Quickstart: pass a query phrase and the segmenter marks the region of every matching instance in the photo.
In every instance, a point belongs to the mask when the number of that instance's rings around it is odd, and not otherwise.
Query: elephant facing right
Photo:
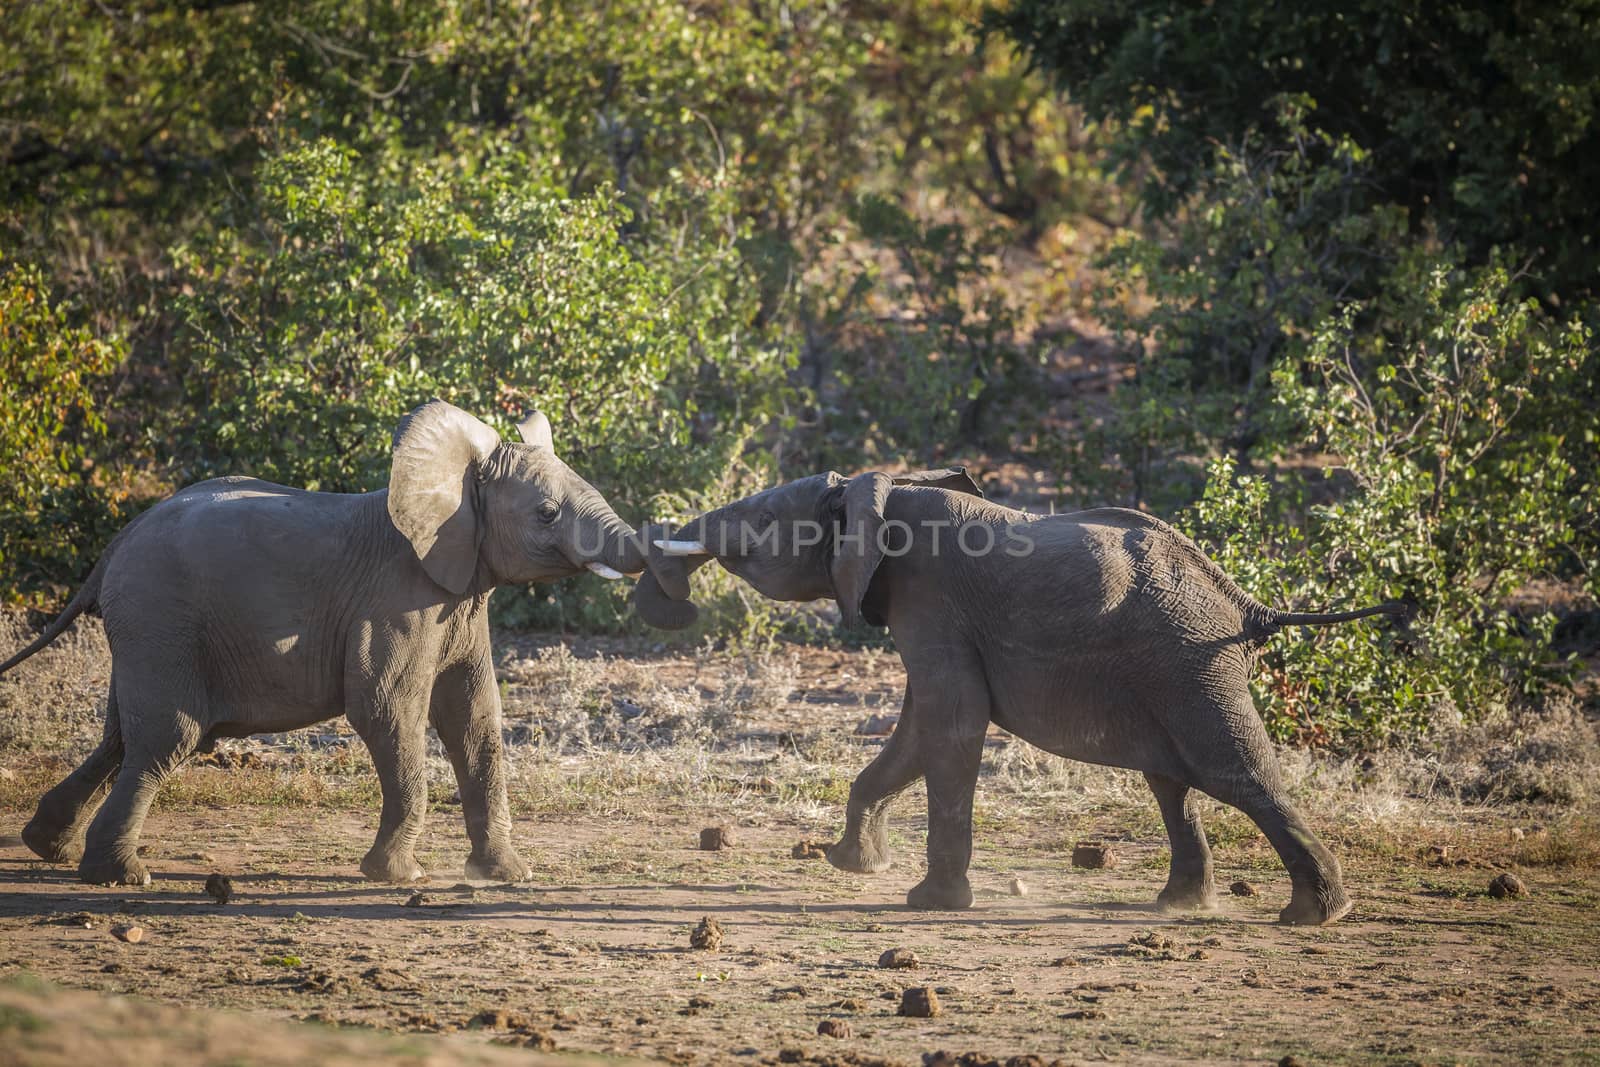
[[[1405,616],[1405,605],[1387,604],[1341,613],[1288,613],[1262,605],[1243,592],[1191,540],[1148,514],[1112,507],[1042,518],[987,502],[965,472],[958,468],[897,477],[873,471],[847,480],[831,471],[767,490],[700,516],[651,548],[650,568],[636,587],[636,605],[644,621],[670,629],[693,621],[688,574],[712,558],[767,596],[779,600],[837,599],[843,618],[888,626],[908,673],[901,718],[887,745],[851,785],[845,832],[828,859],[844,870],[870,874],[890,866],[886,816],[891,799],[922,777],[928,793],[927,875],[906,898],[916,908],[968,908],[973,799],[985,734],[991,722],[1053,754],[1142,771],[1157,801],[1171,844],[1171,870],[1158,902],[1169,909],[1200,909],[1216,905],[1212,860],[1193,796],[1196,789],[1243,811],[1263,830],[1287,868],[1294,888],[1280,920],[1300,924],[1333,923],[1350,909],[1338,863],[1290,802],[1269,740],[1247,688],[1264,642],[1284,627],[1337,623],[1380,614]]]

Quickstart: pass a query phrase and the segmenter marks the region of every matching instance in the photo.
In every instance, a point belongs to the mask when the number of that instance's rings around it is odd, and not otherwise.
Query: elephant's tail
[[[1330,625],[1342,623],[1379,615],[1386,615],[1398,618],[1402,626],[1408,623],[1414,611],[1414,605],[1400,600],[1348,611],[1320,613],[1294,612],[1284,612],[1259,604],[1259,611],[1253,613],[1251,637],[1261,641],[1288,627]]]
[[[96,564],[88,578],[62,611],[33,642],[0,665],[0,675],[4,673],[41,650],[59,636],[80,615],[97,605],[103,574],[111,554],[109,547]]]

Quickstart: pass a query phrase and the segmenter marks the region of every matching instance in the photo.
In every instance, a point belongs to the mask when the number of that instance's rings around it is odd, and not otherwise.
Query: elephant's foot
[[[1211,911],[1217,908],[1219,900],[1214,886],[1209,879],[1203,882],[1168,883],[1158,896],[1157,903],[1160,910],[1167,912]]]
[[[465,866],[465,876],[469,881],[519,882],[527,880],[531,874],[531,867],[512,849],[508,847],[482,855],[470,855]]]
[[[843,871],[860,874],[876,874],[888,869],[893,863],[886,841],[863,841],[858,838],[842,840],[827,849],[827,858],[830,864]]]
[[[78,864],[78,873],[80,880],[86,883],[99,885],[146,886],[152,881],[149,870],[133,853],[126,855],[97,856],[86,854]]]
[[[958,879],[944,882],[934,882],[928,877],[911,889],[907,896],[907,907],[919,910],[963,910],[972,907],[974,897],[967,877],[963,874]]]
[[[1325,925],[1330,924],[1345,916],[1351,910],[1352,904],[1340,885],[1335,884],[1324,887],[1321,891],[1295,887],[1290,902],[1280,913],[1279,923],[1294,925]]]
[[[418,881],[424,878],[424,872],[409,850],[403,852],[386,850],[376,846],[363,857],[360,867],[361,873],[370,880],[393,883],[406,883]]]
[[[25,826],[21,833],[22,840],[28,848],[41,858],[54,863],[77,864],[84,854],[84,837],[71,826],[66,827],[44,820],[37,814]]]

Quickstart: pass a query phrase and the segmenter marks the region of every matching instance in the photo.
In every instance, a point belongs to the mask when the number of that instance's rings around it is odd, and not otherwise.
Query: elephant
[[[0,675],[53,641],[78,615],[95,608],[103,618],[113,660],[102,739],[85,761],[44,795],[21,837],[44,860],[75,864],[87,883],[147,885],[151,875],[137,853],[142,824],[163,780],[193,752],[209,750],[217,739],[291,730],[345,715],[371,752],[382,789],[380,828],[359,869],[376,881],[410,882],[424,875],[414,856],[427,808],[426,753],[428,725],[434,726],[455,771],[471,847],[465,870],[472,879],[517,881],[530,873],[511,841],[501,730],[500,696],[492,663],[487,604],[496,585],[556,579],[588,570],[614,580],[644,567],[643,549],[604,498],[555,455],[549,421],[536,411],[518,426],[522,443],[503,442],[494,428],[437,398],[404,415],[394,434],[389,487],[360,495],[304,491],[245,477],[218,478],[187,487],[133,519],[112,541],[79,591],[33,643],[0,665]]]
[[[1408,612],[1399,602],[1335,613],[1290,613],[1262,605],[1244,592],[1188,538],[1155,517],[1119,507],[1041,517],[988,502],[963,467],[898,476],[872,471],[848,479],[832,472],[799,479],[710,511],[646,547],[651,565],[634,590],[636,610],[650,624],[673,629],[694,620],[688,574],[712,558],[767,597],[788,601],[835,599],[844,622],[887,625],[908,674],[901,716],[886,745],[851,785],[843,836],[827,853],[834,867],[873,874],[890,866],[886,818],[891,799],[922,777],[928,796],[927,874],[906,896],[913,909],[957,909],[971,907],[972,804],[989,723],[1058,756],[1141,771],[1154,794],[1171,844],[1170,874],[1157,903],[1165,911],[1216,907],[1212,860],[1195,801],[1196,789],[1245,812],[1265,833],[1290,874],[1293,890],[1281,922],[1326,925],[1350,908],[1338,863],[1288,799],[1270,740],[1252,702],[1247,684],[1268,638],[1286,627],[1322,625]]]

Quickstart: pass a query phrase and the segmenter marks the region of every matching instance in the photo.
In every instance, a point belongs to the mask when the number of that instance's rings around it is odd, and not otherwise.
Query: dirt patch
[[[1273,922],[1290,893],[1285,872],[1259,832],[1239,814],[1202,801],[1220,888],[1247,881],[1254,897],[1222,893],[1213,913],[1165,916],[1153,906],[1166,877],[1167,844],[1158,812],[1140,776],[1057,761],[993,731],[984,750],[972,881],[977,905],[959,913],[910,912],[904,895],[922,876],[926,797],[914,786],[890,811],[895,867],[871,878],[795,855],[795,841],[833,841],[852,777],[882,748],[882,733],[854,731],[898,706],[899,664],[883,653],[799,650],[758,661],[755,657],[669,653],[657,656],[636,646],[514,644],[502,648],[514,834],[536,873],[528,883],[458,886],[468,844],[447,761],[431,752],[431,812],[418,859],[433,878],[421,889],[364,882],[356,870],[377,826],[376,781],[361,745],[335,722],[302,733],[227,745],[264,758],[189,768],[175,775],[157,803],[146,830],[155,881],[141,889],[82,886],[70,869],[38,862],[15,836],[39,797],[98,736],[93,687],[84,681],[34,679],[36,693],[83,703],[59,709],[57,735],[0,750],[0,975],[30,972],[77,989],[147,1000],[62,998],[91,1023],[67,1053],[26,1045],[37,1063],[129,1062],[104,1051],[127,1025],[135,1063],[174,1062],[171,1051],[209,1040],[205,1026],[235,1027],[220,1048],[253,1050],[278,1034],[299,1056],[284,1063],[399,1058],[507,1062],[549,1048],[695,1064],[913,1065],[944,1052],[955,1063],[1277,1061],[1291,1054],[1308,1063],[1494,1062],[1591,1058],[1600,1041],[1600,826],[1587,808],[1461,802],[1440,767],[1469,768],[1464,748],[1455,764],[1378,756],[1368,766],[1286,753],[1285,767],[1302,809],[1341,860],[1356,906],[1347,919],[1327,929],[1285,928]],[[1484,889],[1493,875],[1514,870],[1534,891],[1521,899],[1494,899]],[[898,1014],[907,987],[927,989],[942,1012],[937,1017]],[[1116,867],[1073,867],[1079,843],[1114,845]],[[704,827],[737,827],[739,847],[698,849]],[[195,1044],[144,1044],[146,1016]],[[887,945],[919,957],[915,972],[875,965]],[[346,1027],[404,1032],[410,1053]],[[206,891],[209,876],[225,871],[231,892],[224,908]],[[703,917],[723,938],[691,950],[691,932]],[[822,1022],[848,1015],[849,1038],[827,1036]],[[135,945],[115,939],[112,929],[139,926],[147,937]],[[91,654],[78,666],[84,678],[104,666]],[[303,1045],[302,1031],[346,1046]],[[1509,767],[1537,749],[1518,741]],[[285,1021],[313,1017],[322,1027],[292,1027]],[[507,1025],[470,1025],[486,1012]]]

